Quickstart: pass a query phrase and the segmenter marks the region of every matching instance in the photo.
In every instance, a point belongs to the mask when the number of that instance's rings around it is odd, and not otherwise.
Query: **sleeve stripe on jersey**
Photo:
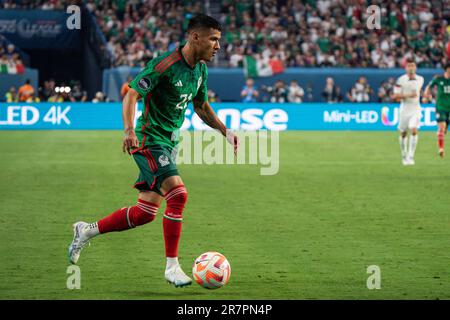
[[[163,72],[174,63],[181,59],[181,58],[177,51],[176,51],[161,61],[160,63],[155,66],[154,70],[158,72],[158,73],[162,73]]]
[[[173,53],[169,55],[160,61],[154,68],[155,70],[160,69],[169,61],[174,57],[174,53],[175,53],[177,52],[173,52]]]
[[[160,68],[156,69],[157,72],[161,74],[162,73],[168,68],[175,63],[180,60],[182,59],[179,57],[175,57],[173,58],[172,58]]]

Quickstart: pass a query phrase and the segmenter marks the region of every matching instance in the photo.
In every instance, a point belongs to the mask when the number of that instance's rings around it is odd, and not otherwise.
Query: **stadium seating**
[[[418,67],[439,67],[445,57],[445,47],[449,37],[447,18],[449,14],[449,1],[417,1],[405,3],[402,8],[395,5],[396,1],[378,1],[381,5],[381,29],[367,33],[366,21],[368,16],[365,10],[366,4],[362,1],[327,0],[312,1],[250,1],[210,1],[210,13],[220,19],[224,27],[223,36],[223,54],[219,56],[216,65],[225,66],[242,66],[242,60],[239,55],[259,53],[267,57],[274,55],[278,56],[286,66],[309,67],[331,66],[340,67],[368,67],[385,68],[402,67],[405,58],[414,55],[418,62]],[[87,3],[91,11],[95,13],[98,22],[108,41],[108,47],[114,57],[114,65],[140,66],[144,62],[164,51],[173,49],[182,42],[187,19],[194,14],[207,10],[201,3],[192,4],[188,1],[161,2],[157,1],[138,1],[127,3],[116,1],[91,1]],[[229,61],[233,55],[235,61],[241,61],[230,65]]]
[[[448,57],[450,45],[450,27],[448,23],[450,15],[450,1],[426,0],[406,1],[400,6],[395,0],[370,2],[379,5],[381,14],[380,29],[369,30],[366,25],[369,14],[366,10],[366,2],[358,0],[302,0],[242,1],[228,0],[224,1],[212,0],[204,2],[182,0],[168,1],[145,0],[125,1],[90,0],[84,1],[55,0],[51,1],[5,0],[0,7],[6,9],[31,9],[60,10],[73,3],[84,4],[92,14],[105,38],[106,50],[105,58],[112,68],[122,66],[140,69],[149,60],[168,50],[172,50],[183,42],[188,20],[197,13],[205,12],[220,20],[223,26],[221,45],[222,49],[211,64],[212,67],[243,68],[245,56],[257,54],[262,59],[277,59],[283,67],[317,68],[322,67],[380,68],[385,69],[402,68],[407,58],[414,57],[419,68],[440,68]],[[371,83],[374,89],[370,100],[377,97],[379,83]],[[349,89],[342,85],[343,93],[346,99]],[[323,90],[315,88],[315,98]],[[10,70],[4,62],[4,73]]]

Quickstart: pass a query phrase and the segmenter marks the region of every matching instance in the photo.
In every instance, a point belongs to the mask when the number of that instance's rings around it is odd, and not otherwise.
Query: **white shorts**
[[[400,115],[398,127],[398,131],[405,132],[409,129],[417,128],[418,129],[420,128],[420,124],[421,114],[419,113],[411,113],[413,114],[401,115]]]

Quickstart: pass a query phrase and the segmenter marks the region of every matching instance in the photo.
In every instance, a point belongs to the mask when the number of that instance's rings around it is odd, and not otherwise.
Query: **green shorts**
[[[449,111],[441,110],[436,109],[436,121],[439,122],[446,122],[448,126],[450,119],[450,113]]]
[[[160,145],[156,145],[147,148],[134,150],[132,154],[139,168],[140,172],[137,180],[134,185],[135,188],[141,191],[153,191],[162,196],[164,195],[160,189],[163,181],[169,177],[179,175],[175,160],[172,155],[172,151],[170,148]]]

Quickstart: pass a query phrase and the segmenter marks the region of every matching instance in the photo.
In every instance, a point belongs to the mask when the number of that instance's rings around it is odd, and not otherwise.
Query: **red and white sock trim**
[[[140,201],[138,201],[137,207],[144,211],[145,212],[152,215],[156,215],[158,208],[158,206],[146,203],[144,203]]]
[[[175,196],[176,196],[183,193],[187,193],[187,191],[184,185],[180,185],[180,186],[175,187],[169,191],[165,194],[166,202]]]
[[[172,213],[168,212],[170,213],[165,213],[163,216],[164,218],[175,221],[181,221],[183,220],[181,215],[176,215]]]
[[[182,221],[182,212],[187,195],[187,191],[184,185],[178,185],[167,192],[164,196],[167,202],[168,206],[165,213],[163,217],[175,221]]]
[[[128,223],[129,228],[134,228],[135,226],[131,223],[129,215],[130,209],[130,207],[128,207],[126,213],[127,225]]]

